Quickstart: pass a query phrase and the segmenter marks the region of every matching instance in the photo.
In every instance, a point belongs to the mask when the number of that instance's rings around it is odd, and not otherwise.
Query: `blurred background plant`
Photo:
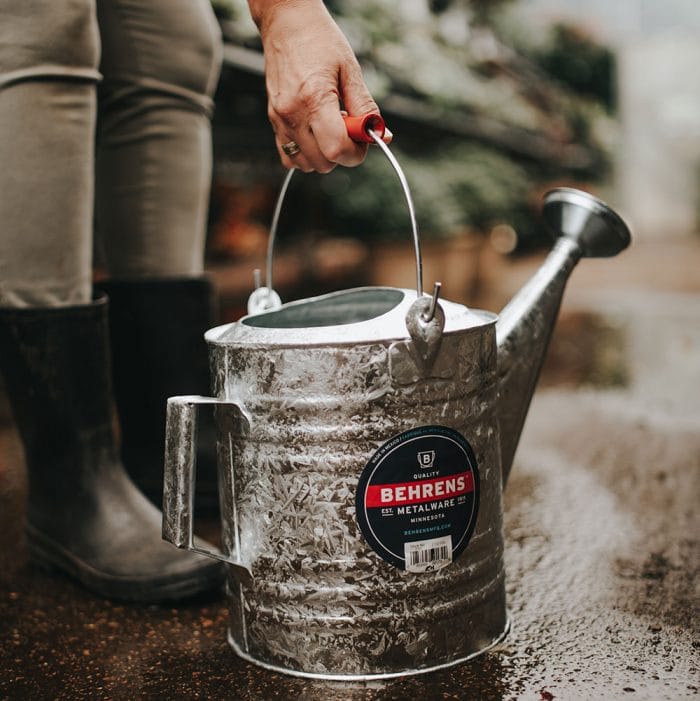
[[[508,8],[518,0],[330,0],[326,3],[350,41],[362,65],[367,82],[396,136],[393,149],[405,170],[414,196],[422,238],[446,238],[467,230],[486,235],[505,224],[514,232],[506,248],[522,252],[544,243],[536,215],[541,193],[550,185],[601,182],[610,174],[609,154],[614,135],[613,54],[574,27],[559,25],[543,36],[530,36],[510,19]],[[407,213],[398,182],[380,154],[372,154],[361,169],[337,169],[330,176],[308,177],[296,187],[314,204],[301,208],[313,221],[298,223],[369,241],[406,237]],[[259,38],[243,0],[213,0],[229,44],[259,52]]]

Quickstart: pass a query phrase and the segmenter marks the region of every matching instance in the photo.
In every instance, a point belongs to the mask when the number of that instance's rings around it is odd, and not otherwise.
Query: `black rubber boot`
[[[24,443],[29,480],[27,524],[30,552],[38,562],[62,569],[95,593],[109,598],[154,603],[186,598],[220,586],[223,575],[220,563],[173,547],[161,539],[161,514],[131,482],[119,459],[112,423],[112,405],[106,297],[91,304],[56,308],[0,309],[0,362],[17,426]]]
[[[112,280],[99,283],[98,288],[109,296],[110,304],[110,331],[115,395],[121,427],[121,458],[133,480],[154,503],[162,505],[164,447],[167,398],[176,395],[211,394],[207,346],[204,340],[204,332],[217,324],[213,285],[203,277],[137,280]],[[215,430],[211,416],[201,411],[198,440],[196,496],[195,505],[199,513],[215,513],[218,504]]]

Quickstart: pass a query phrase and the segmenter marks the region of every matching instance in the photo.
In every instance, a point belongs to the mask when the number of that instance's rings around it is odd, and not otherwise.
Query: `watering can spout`
[[[585,192],[567,188],[558,188],[544,195],[543,218],[548,227],[559,239],[541,267],[501,312],[496,327],[498,352],[500,444],[504,486],[508,477],[530,403],[546,353],[558,313],[566,282],[577,262],[583,257],[612,257],[629,246],[631,238],[629,230],[623,220],[603,202]]]

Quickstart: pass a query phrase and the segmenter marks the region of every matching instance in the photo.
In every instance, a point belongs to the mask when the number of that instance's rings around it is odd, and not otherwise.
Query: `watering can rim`
[[[416,290],[386,286],[361,286],[287,302],[275,310],[246,315],[237,321],[214,327],[205,333],[206,342],[215,345],[237,345],[269,347],[309,346],[333,346],[363,343],[402,341],[410,338],[406,325],[406,314],[416,298]],[[334,324],[303,325],[286,327],[257,325],[250,323],[254,319],[272,318],[276,316],[350,295],[380,292],[399,293],[400,297],[382,313],[363,320]],[[498,316],[492,312],[469,308],[465,305],[447,300],[439,300],[445,315],[444,335],[474,331],[495,325]]]

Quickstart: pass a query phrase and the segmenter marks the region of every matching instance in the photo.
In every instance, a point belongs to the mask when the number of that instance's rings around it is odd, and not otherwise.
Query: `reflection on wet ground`
[[[622,334],[629,350],[623,384],[568,388],[558,381],[536,394],[506,496],[506,562],[512,631],[496,649],[468,663],[436,673],[385,682],[335,683],[295,678],[263,670],[237,659],[225,643],[226,609],[223,597],[191,602],[178,608],[114,604],[85,594],[59,574],[41,571],[25,561],[21,522],[24,477],[18,466],[19,447],[10,431],[0,432],[0,533],[0,699],[199,698],[319,701],[426,699],[575,699],[584,698],[677,699],[698,696],[700,639],[698,601],[698,497],[700,493],[700,305],[692,298],[655,299],[596,312],[598,324]],[[593,349],[588,328],[586,344]]]

